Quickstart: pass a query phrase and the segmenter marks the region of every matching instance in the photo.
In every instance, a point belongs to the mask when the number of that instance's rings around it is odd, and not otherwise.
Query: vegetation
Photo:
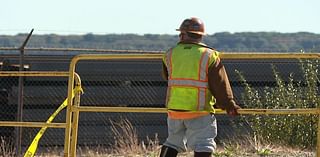
[[[113,154],[119,154],[119,155],[123,154],[132,155],[136,155],[140,154],[142,156],[157,156],[159,155],[155,152],[160,148],[159,146],[159,142],[157,138],[157,133],[155,136],[154,140],[150,140],[149,137],[147,143],[143,141],[140,142],[138,138],[138,134],[136,130],[128,119],[120,119],[120,121],[119,122],[111,121],[112,127],[112,131],[114,135],[115,144],[114,145],[111,152]]]
[[[263,32],[255,32],[257,33],[250,32],[236,33],[223,32],[214,34],[205,37],[204,42],[210,46],[215,48],[220,51],[230,51],[237,52],[235,51],[258,52],[297,52],[301,51],[312,52],[320,52],[320,34],[308,33],[307,32],[291,33]],[[111,49],[125,49],[150,50],[163,51],[175,45],[178,40],[178,35],[169,35],[147,34],[142,35],[130,34],[118,34],[96,35],[92,34],[80,35],[67,35],[69,36],[62,35],[50,34],[48,35],[33,35],[28,43],[28,47],[57,47],[88,48]],[[0,35],[0,47],[20,47],[27,35],[25,34],[18,34],[14,36]]]
[[[300,66],[303,73],[303,80],[296,80],[292,72],[286,82],[278,72],[276,67],[272,66],[273,73],[276,83],[274,87],[266,87],[261,91],[254,89],[246,80],[244,76],[241,72],[237,71],[240,80],[245,88],[244,93],[242,96],[244,100],[245,108],[267,108],[278,109],[301,108],[315,108],[320,107],[320,99],[318,96],[319,91],[318,87],[319,83],[319,60],[309,60],[305,61],[301,61]],[[247,118],[253,129],[255,136],[276,144],[302,148],[315,148],[317,136],[317,115],[276,115],[268,116],[257,115]]]
[[[77,150],[77,156],[98,157],[158,157],[160,153],[160,145],[156,135],[153,140],[149,140],[145,144],[143,140],[139,142],[137,137],[137,133],[135,129],[129,120],[125,119],[121,119],[118,121],[111,121],[112,125],[112,131],[114,135],[115,144],[113,148],[106,148],[105,146],[83,147],[79,147]],[[236,141],[233,139],[230,141],[224,141],[223,147],[219,146],[212,156],[215,157],[236,157],[234,156],[243,157],[251,156],[253,157],[276,156],[289,156],[293,157],[308,156],[313,156],[316,154],[313,152],[305,151],[301,149],[291,149],[287,147],[273,144],[267,143],[256,138],[248,137],[245,139]],[[16,156],[15,151],[13,145],[9,143],[2,138],[2,141],[0,145],[0,157],[12,157]],[[35,155],[38,157],[54,157],[63,156],[63,148],[54,147],[50,148],[44,148],[47,150],[44,152],[39,152]],[[179,152],[178,157],[193,157],[193,151],[180,153]]]
[[[9,157],[13,156],[11,157],[15,156],[15,151],[14,146],[11,140],[5,137],[1,137],[0,140],[1,140],[0,143],[1,141],[0,146],[0,157]]]

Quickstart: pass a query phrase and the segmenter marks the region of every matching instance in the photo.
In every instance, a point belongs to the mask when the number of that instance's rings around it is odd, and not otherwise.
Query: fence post
[[[75,94],[73,107],[71,112],[73,112],[72,123],[71,137],[70,154],[72,157],[75,156],[76,156],[76,149],[78,134],[78,130],[79,116],[79,112],[78,108],[80,105],[80,96],[82,93],[82,91],[80,91],[76,90],[76,93],[73,94]],[[79,75],[75,74],[75,88],[80,88],[79,90],[83,90],[81,88],[81,81]]]
[[[17,116],[17,121],[21,122],[23,119],[23,100],[24,92],[23,94],[24,81],[24,77],[22,76],[19,77],[19,82],[18,87],[19,85],[18,94],[18,99]],[[30,33],[28,35],[24,42],[19,49],[20,50],[19,67],[19,71],[24,71],[24,49],[32,34],[34,29],[32,29]],[[15,135],[16,141],[16,152],[17,156],[21,156],[21,145],[22,131],[22,127],[18,127],[16,131],[16,137]]]

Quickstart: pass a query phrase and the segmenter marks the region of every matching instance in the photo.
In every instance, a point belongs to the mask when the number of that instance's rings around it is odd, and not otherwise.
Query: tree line
[[[266,32],[245,32],[237,33],[221,32],[205,36],[204,41],[207,45],[223,52],[302,52],[300,51],[309,52],[320,52],[320,34],[306,32],[290,33]],[[178,35],[172,35],[146,34],[142,35],[132,34],[114,34],[98,35],[89,33],[84,35],[59,35],[55,34],[41,35],[33,35],[28,43],[27,47],[70,48],[85,48],[108,49],[131,50],[141,50],[164,51],[173,46],[178,42]],[[19,47],[26,38],[27,34],[19,34],[15,35],[0,35],[0,47]]]

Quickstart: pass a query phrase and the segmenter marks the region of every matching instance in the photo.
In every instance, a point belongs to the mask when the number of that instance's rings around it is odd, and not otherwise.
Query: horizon
[[[82,33],[74,34],[67,34],[49,33],[39,33],[41,34],[36,33],[36,30],[34,30],[32,34],[33,35],[45,36],[48,35],[66,36],[82,36],[90,34],[95,35],[135,35],[139,36],[150,35],[163,35],[176,36],[179,34],[154,34],[148,33],[144,34],[130,33],[115,33],[101,34],[97,33],[95,34],[90,32],[88,33],[80,34]],[[320,33],[306,32],[303,31],[299,32],[281,32],[269,31],[271,32],[264,31],[254,32],[250,32],[246,31],[248,32],[216,32],[212,34],[208,34],[205,36],[210,36],[221,33],[239,34],[244,33],[270,33],[287,34],[293,34],[304,33],[311,34],[320,35]],[[28,32],[23,32],[15,34],[0,34],[0,36],[12,36],[27,35],[29,34],[31,30]]]

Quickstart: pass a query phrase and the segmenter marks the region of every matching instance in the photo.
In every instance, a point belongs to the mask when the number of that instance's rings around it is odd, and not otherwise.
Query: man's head
[[[193,42],[201,42],[202,39],[205,34],[205,31],[203,22],[198,18],[193,17],[191,18],[185,19],[180,26],[180,28],[175,30],[180,31],[180,36],[179,34],[180,40],[180,41]]]

